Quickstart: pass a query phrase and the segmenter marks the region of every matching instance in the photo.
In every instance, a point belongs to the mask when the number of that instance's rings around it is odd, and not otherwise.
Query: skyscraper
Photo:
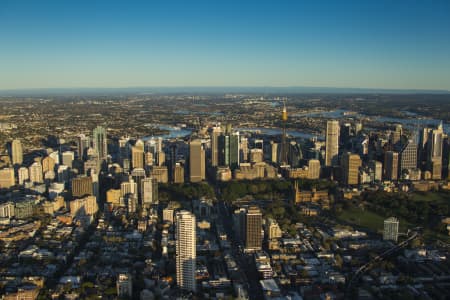
[[[390,240],[396,242],[397,242],[398,238],[398,233],[399,223],[398,219],[394,217],[391,217],[383,221],[385,222],[384,223],[383,238],[385,240]]]
[[[148,208],[152,205],[158,202],[158,184],[156,179],[149,177],[141,180],[141,192],[142,206],[146,208]]]
[[[38,162],[34,162],[29,168],[29,178],[31,182],[36,183],[43,183],[43,169],[41,163]]]
[[[21,141],[16,139],[12,141],[11,146],[11,160],[13,165],[21,165],[23,162],[23,151]]]
[[[245,249],[248,251],[253,251],[260,250],[262,246],[262,238],[261,234],[262,224],[262,214],[259,208],[255,206],[252,206],[247,209],[245,216]]]
[[[191,212],[185,211],[181,211],[176,214],[176,280],[179,287],[183,289],[195,292],[196,290],[196,218]]]
[[[398,178],[398,153],[393,151],[387,151],[385,154],[384,165],[383,163],[384,169],[384,178],[387,180],[397,180]]]
[[[77,147],[78,159],[80,159],[81,160],[86,158],[86,151],[90,146],[90,141],[89,137],[85,136],[84,134],[80,134],[77,138]]]
[[[288,162],[288,147],[286,139],[286,123],[288,119],[287,109],[286,108],[285,104],[284,102],[282,112],[281,119],[283,123],[283,128],[281,146],[281,160],[280,158],[281,165],[286,165]]]
[[[199,182],[205,179],[205,152],[201,140],[197,139],[191,141],[189,147],[189,164],[190,172],[189,177],[191,182]]]
[[[417,169],[417,160],[418,148],[417,143],[410,139],[406,145],[403,148],[399,154],[400,166],[400,173],[401,173],[405,170]]]
[[[134,146],[133,146],[131,151],[132,159],[132,167],[135,168],[144,168],[144,143],[140,140],[138,140]]]
[[[106,129],[100,126],[97,126],[93,131],[93,147],[96,151],[100,160],[106,160],[108,152],[107,151],[107,136]]]
[[[431,135],[428,146],[428,170],[431,172],[433,180],[440,180],[442,176],[443,142],[443,128],[441,123],[437,129],[432,130]]]
[[[339,122],[334,120],[329,120],[331,121],[327,121],[326,138],[325,166],[333,166],[338,164],[339,144]]]
[[[220,134],[221,136],[222,131],[220,126],[215,126],[212,128],[211,135],[211,165],[214,167],[218,166],[219,162],[219,144],[218,146],[219,141],[218,141]]]
[[[0,169],[0,189],[5,188],[9,188],[15,185],[14,169],[12,168],[3,168],[5,169]]]
[[[358,154],[350,153],[346,152],[342,157],[343,177],[343,183],[347,185],[357,185],[359,182],[359,168],[361,167],[362,163],[359,155]]]

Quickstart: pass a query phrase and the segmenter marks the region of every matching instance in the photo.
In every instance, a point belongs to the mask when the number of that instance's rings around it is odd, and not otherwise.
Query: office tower
[[[177,285],[182,289],[196,292],[196,220],[195,215],[187,211],[181,211],[176,214],[176,275]]]
[[[43,169],[41,163],[38,162],[34,162],[29,168],[29,177],[31,182],[34,183],[43,183]]]
[[[137,190],[136,195],[139,201],[139,203],[142,203],[142,197],[141,199],[142,192],[141,187],[142,189],[141,181],[146,177],[146,173],[144,169],[142,168],[134,168],[130,174],[137,186]]]
[[[11,161],[13,165],[21,165],[23,162],[23,151],[21,142],[17,139],[16,139],[12,141],[11,146]]]
[[[87,176],[81,176],[83,177],[79,177],[72,179],[71,184],[72,192],[72,196],[75,198],[82,197],[88,195],[93,195],[93,185],[92,178]]]
[[[173,223],[174,221],[174,215],[175,209],[169,205],[169,206],[163,209],[163,222],[168,222]]]
[[[165,152],[163,151],[158,151],[156,154],[156,160],[157,166],[163,166],[165,163]]]
[[[174,173],[174,183],[184,183],[184,166],[182,164],[178,163],[176,163]]]
[[[363,125],[361,121],[359,121],[355,123],[355,135],[359,135],[361,132],[363,128]]]
[[[277,239],[282,237],[282,232],[280,228],[278,223],[274,219],[270,218],[267,223],[267,236],[269,240],[273,239]]]
[[[262,238],[261,234],[262,226],[262,214],[259,208],[255,206],[252,206],[247,209],[245,216],[245,249],[248,251],[254,251],[261,250],[262,244]]]
[[[288,151],[287,146],[288,148],[286,137],[286,123],[288,119],[288,116],[286,106],[284,101],[283,105],[283,109],[282,112],[281,119],[283,126],[282,136],[281,147],[281,160],[280,158],[281,165],[286,165],[288,162]]]
[[[158,183],[168,183],[168,167],[166,166],[153,166],[151,172],[151,176],[155,179],[156,179]]]
[[[95,196],[90,195],[82,198],[76,199],[69,201],[69,207],[71,215],[74,217],[81,215],[93,215],[98,212],[98,207],[97,200]]]
[[[0,189],[6,189],[11,187],[15,185],[14,169],[12,168],[3,168],[5,169],[0,169]]]
[[[230,136],[226,134],[221,134],[218,139],[219,149],[219,165],[222,166],[230,166],[230,153],[229,155],[230,147]]]
[[[106,160],[108,154],[107,145],[107,136],[106,129],[100,126],[97,126],[93,131],[93,147],[96,151],[98,155],[99,160],[101,161]]]
[[[396,242],[397,242],[398,238],[398,235],[399,223],[398,219],[394,217],[391,217],[383,221],[385,222],[384,223],[383,238],[385,240],[390,240]]]
[[[158,200],[158,183],[156,179],[149,177],[141,180],[141,196],[142,206],[145,208],[149,208],[152,204],[157,204]]]
[[[56,165],[60,164],[60,162],[59,151],[55,151],[51,152],[48,156],[49,157],[52,159],[53,159],[54,165]]]
[[[62,153],[62,164],[69,167],[70,168],[72,168],[72,164],[74,160],[75,156],[74,152],[70,151],[66,151]]]
[[[262,149],[251,149],[250,152],[250,162],[254,163],[258,163],[263,162],[264,158],[264,154]]]
[[[202,145],[201,140],[197,139],[191,141],[189,145],[189,162],[190,172],[189,177],[191,182],[199,182],[205,179],[205,152]]]
[[[431,172],[433,180],[440,180],[442,177],[442,171],[443,149],[443,142],[444,136],[442,122],[437,129],[432,130],[428,145],[428,170]]]
[[[86,159],[86,151],[90,146],[90,141],[89,137],[88,137],[83,134],[81,134],[77,136],[77,151],[78,159],[82,160]]]
[[[234,132],[230,134],[229,149],[229,165],[232,170],[233,170],[239,167],[240,157],[240,147],[239,149],[240,143],[239,132]]]
[[[146,167],[153,166],[153,162],[154,156],[153,158],[153,153],[149,152],[146,152],[144,155],[144,159],[145,165]]]
[[[254,142],[254,147],[255,149],[259,149],[264,150],[264,143],[263,139],[255,139]]]
[[[126,273],[122,273],[118,275],[118,277],[116,283],[117,292],[117,296],[121,298],[127,298],[131,299],[132,297],[132,278],[130,274]]]
[[[383,166],[381,162],[373,160],[369,162],[369,168],[372,170],[373,174],[373,181],[381,181],[382,179]]]
[[[85,175],[89,174],[90,171],[92,171],[98,174],[100,171],[100,161],[96,158],[95,157],[85,161],[83,165],[84,173]]]
[[[10,219],[14,217],[15,215],[15,206],[13,202],[11,202],[7,201],[9,202],[0,203],[0,218],[6,218]]]
[[[346,150],[350,141],[351,133],[351,125],[350,123],[346,123],[340,126],[340,135],[339,133],[340,141],[340,145],[345,148]]]
[[[408,142],[399,153],[400,167],[400,173],[401,173],[406,170],[410,170],[418,168],[417,167],[417,163],[418,145],[414,141],[410,139]]]
[[[137,140],[135,144],[132,148],[131,152],[132,162],[132,167],[135,168],[144,168],[144,143],[141,141],[143,140]]]
[[[310,179],[319,179],[320,177],[320,161],[317,159],[310,159],[308,162],[308,173],[307,178]]]
[[[359,182],[359,168],[361,167],[362,163],[359,155],[357,154],[347,152],[342,156],[343,178],[343,183],[347,185],[357,185]]]
[[[118,141],[118,161],[122,163],[124,159],[129,159],[130,155],[130,146],[129,141],[130,141],[129,137],[125,136],[125,137],[122,136]]]
[[[326,146],[325,161],[325,165],[328,166],[333,166],[338,165],[339,143],[339,129],[340,129],[338,121],[330,120],[332,121],[327,121],[326,136]]]
[[[272,141],[270,142],[271,146],[271,156],[270,158],[272,163],[278,163],[278,143]]]
[[[121,197],[124,197],[128,195],[129,194],[136,194],[137,192],[137,185],[133,178],[129,178],[128,181],[124,182],[121,183]]]
[[[169,180],[170,182],[174,182],[175,180],[175,172],[176,162],[177,152],[177,148],[176,144],[172,144],[169,148],[169,163],[168,161],[169,167]]]
[[[53,171],[55,169],[55,165],[56,165],[55,161],[52,157],[48,156],[42,159],[42,167],[43,173],[45,173],[49,171]]]
[[[385,153],[384,166],[384,178],[387,180],[397,180],[398,178],[398,153],[393,151],[388,151]]]
[[[28,168],[24,167],[20,167],[18,170],[18,183],[19,185],[23,185],[25,181],[29,180],[29,173]]]
[[[212,128],[211,135],[211,164],[214,168],[215,167],[219,165],[219,136],[221,135],[222,131],[221,127],[219,126],[215,126]]]
[[[291,167],[296,168],[300,166],[300,163],[303,158],[302,151],[300,146],[297,142],[293,141],[291,141],[288,145],[288,163]]]
[[[249,150],[248,145],[248,139],[244,136],[240,138],[240,162],[247,162],[248,160],[248,154]]]
[[[401,124],[397,124],[395,127],[395,131],[392,132],[390,138],[391,145],[395,148],[393,149],[398,149],[401,145],[401,138],[403,133],[402,126]]]

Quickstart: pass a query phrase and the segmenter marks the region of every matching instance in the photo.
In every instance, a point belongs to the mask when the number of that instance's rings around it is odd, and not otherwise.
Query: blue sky
[[[423,0],[331,1],[172,1],[168,0],[128,1],[45,1],[1,0],[0,5],[0,89],[86,87],[185,86],[306,86],[417,89],[450,89],[450,1]]]

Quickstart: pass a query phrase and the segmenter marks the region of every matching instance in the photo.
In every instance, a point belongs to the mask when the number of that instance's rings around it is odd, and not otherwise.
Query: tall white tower
[[[195,278],[196,270],[196,218],[191,212],[185,211],[181,211],[176,214],[176,268],[177,276],[176,278],[178,286],[183,289],[195,292],[196,290],[196,276]]]

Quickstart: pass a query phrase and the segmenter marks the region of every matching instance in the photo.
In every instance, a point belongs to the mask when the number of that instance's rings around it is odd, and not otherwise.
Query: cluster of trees
[[[258,199],[286,199],[290,197],[292,193],[292,184],[290,181],[276,180],[261,180],[257,181],[256,180],[252,181],[237,181],[223,182],[219,184],[220,193],[222,200],[230,203],[240,198],[250,195]]]
[[[367,192],[362,195],[364,201],[366,201],[370,209],[381,215],[386,217],[391,216],[396,216],[408,220],[408,222],[426,227],[430,227],[441,231],[441,220],[440,216],[446,216],[450,214],[450,201],[414,200],[412,194],[402,193],[389,193],[381,191],[376,192]],[[450,199],[450,193],[447,193],[448,199]]]
[[[213,186],[209,185],[209,184],[205,182],[203,183],[196,183],[174,184],[159,184],[159,197],[160,201],[164,201],[177,200],[175,201],[198,199],[202,197],[205,197],[213,199],[215,198],[215,194]]]

